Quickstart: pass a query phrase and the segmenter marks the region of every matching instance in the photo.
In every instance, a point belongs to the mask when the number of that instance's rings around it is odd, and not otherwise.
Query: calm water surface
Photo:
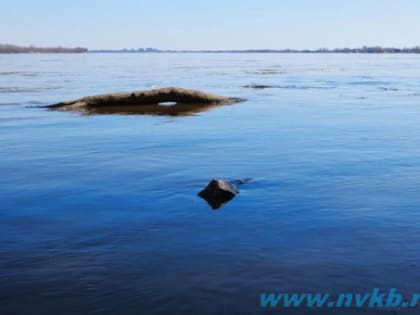
[[[46,55],[0,55],[0,314],[270,314],[259,307],[259,292],[264,291],[297,292],[370,292],[374,287],[395,288],[407,295],[420,290],[420,57],[413,55],[297,55],[275,54],[100,54]],[[246,102],[185,116],[117,115],[87,115],[48,111],[38,106],[98,93],[154,88],[176,86],[199,89],[223,95],[246,98]],[[240,187],[240,195],[215,212],[197,194],[214,176],[232,180],[251,178],[250,182]],[[326,314],[307,310],[290,311],[278,309],[274,314]],[[373,311],[349,310],[347,314],[373,314]],[[273,86],[266,89],[245,88],[253,84]],[[401,310],[397,314],[418,314],[419,310]]]

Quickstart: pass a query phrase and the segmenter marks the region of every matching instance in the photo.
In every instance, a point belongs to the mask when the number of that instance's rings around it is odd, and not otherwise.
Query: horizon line
[[[235,49],[163,49],[147,47],[148,48],[130,48],[108,49],[90,49],[78,46],[76,47],[69,48],[61,46],[50,47],[26,46],[21,46],[10,44],[0,44],[0,53],[38,53],[59,52],[70,53],[74,52],[83,53],[117,52],[124,53],[413,53],[420,54],[420,46],[408,47],[383,47],[379,45],[373,46],[363,46],[355,48],[328,48],[306,49],[294,49],[290,48],[282,49],[263,48]]]

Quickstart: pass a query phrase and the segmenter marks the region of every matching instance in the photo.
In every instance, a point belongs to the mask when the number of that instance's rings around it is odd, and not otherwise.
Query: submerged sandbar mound
[[[186,89],[173,87],[125,93],[116,93],[90,96],[71,101],[58,103],[47,107],[53,110],[72,111],[90,114],[112,113],[172,115],[187,115],[206,110],[215,106],[226,105],[242,101],[243,99],[219,96],[195,90]],[[171,106],[166,106],[169,102]]]

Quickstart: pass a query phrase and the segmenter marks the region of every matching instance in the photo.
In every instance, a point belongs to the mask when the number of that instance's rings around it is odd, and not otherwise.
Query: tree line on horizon
[[[364,46],[360,48],[340,48],[332,49],[322,48],[314,50],[308,49],[299,50],[297,49],[256,49],[234,50],[165,50],[153,48],[110,49],[111,50],[91,50],[88,52],[101,53],[111,52],[132,53],[413,53],[420,54],[420,46],[409,48],[396,48],[392,47],[370,46]]]
[[[79,47],[72,48],[58,47],[39,47],[31,46],[25,47],[8,44],[0,44],[0,53],[76,53],[95,52],[99,53],[104,52],[142,53],[163,53],[167,52],[182,53],[232,53],[377,53],[405,53],[420,54],[420,46],[408,48],[383,47],[379,46],[364,46],[360,48],[338,48],[334,49],[322,48],[314,50],[308,49],[299,50],[297,49],[257,49],[235,50],[164,50],[153,48],[122,49],[110,50],[88,50],[87,48]]]
[[[32,46],[24,47],[15,45],[7,44],[0,44],[0,53],[83,53],[88,51],[88,49],[86,48],[78,47],[74,48],[54,47],[44,47],[44,48]]]

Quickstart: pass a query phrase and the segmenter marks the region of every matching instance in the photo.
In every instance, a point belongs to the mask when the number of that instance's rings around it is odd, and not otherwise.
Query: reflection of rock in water
[[[216,107],[222,106],[222,104],[190,104],[176,103],[175,105],[169,106],[157,104],[141,105],[108,106],[98,107],[88,107],[81,111],[80,112],[87,115],[92,114],[105,114],[138,115],[175,116],[191,116],[199,113],[204,112]]]
[[[155,115],[186,116],[205,111],[217,106],[226,105],[242,101],[242,99],[224,97],[193,90],[178,88],[163,88],[151,90],[123,93],[110,94],[91,96],[68,102],[64,102],[48,106],[47,107],[53,110],[70,111],[74,111],[86,114],[132,114]]]
[[[239,193],[232,184],[223,180],[219,179],[213,179],[208,185],[208,186],[198,193],[198,197],[199,196],[208,202],[209,205],[215,210],[220,208],[224,204],[231,200]]]

